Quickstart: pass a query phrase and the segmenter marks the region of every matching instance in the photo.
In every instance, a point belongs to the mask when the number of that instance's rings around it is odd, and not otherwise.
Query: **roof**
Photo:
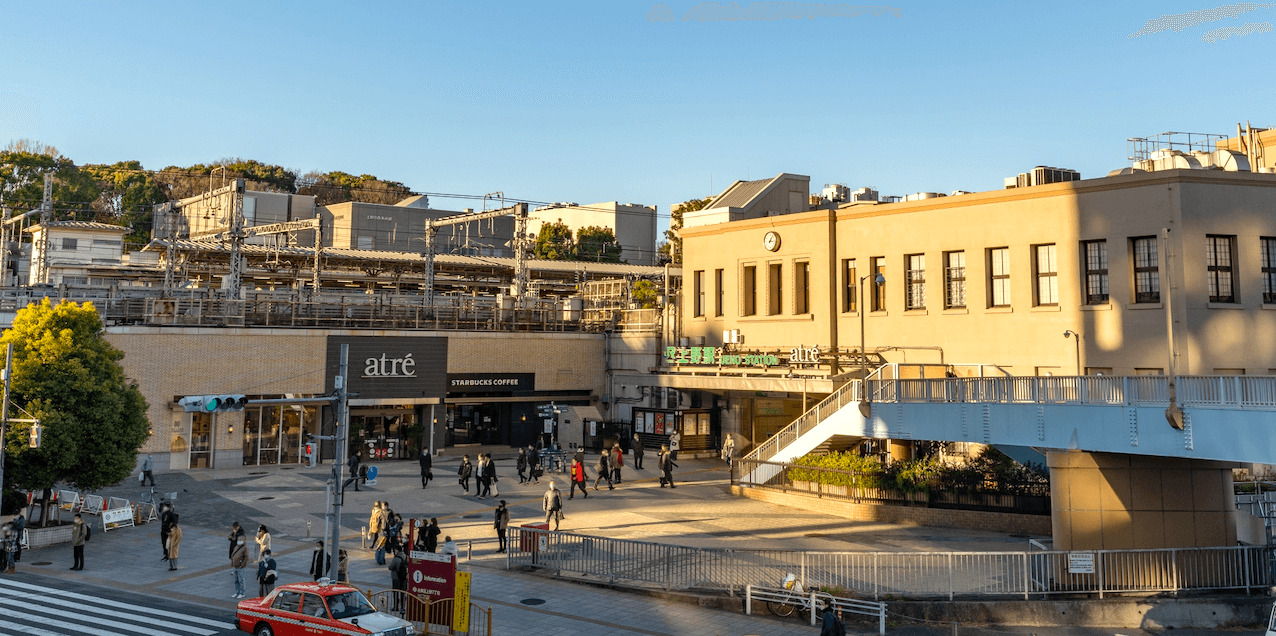
[[[738,207],[744,207],[759,194],[763,192],[769,184],[780,177],[750,181],[736,181],[723,192],[712,200],[705,208]]]
[[[131,232],[131,229],[123,226],[90,221],[54,221],[47,224],[52,229],[67,229],[97,231],[111,231],[123,234]],[[41,224],[37,224],[23,230],[31,234],[43,228]]]

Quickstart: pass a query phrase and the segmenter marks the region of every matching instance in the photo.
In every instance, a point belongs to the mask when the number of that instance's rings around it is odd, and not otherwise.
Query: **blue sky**
[[[10,3],[4,12],[5,72],[0,75],[0,144],[26,137],[54,145],[81,164],[135,159],[152,169],[239,156],[306,170],[340,170],[402,181],[417,191],[480,194],[499,190],[516,199],[588,202],[615,200],[660,206],[719,191],[733,180],[791,172],[810,175],[814,190],[828,181],[875,187],[885,194],[1000,188],[1003,178],[1042,164],[1079,169],[1087,179],[1126,165],[1126,139],[1167,130],[1233,133],[1237,122],[1276,126],[1271,107],[1276,89],[1267,67],[1276,33],[1254,33],[1208,44],[1201,36],[1215,29],[1276,21],[1276,6],[1188,28],[1132,37],[1150,18],[1227,6],[1206,0],[1193,3],[1029,2],[889,3],[900,15],[753,21],[681,20],[701,2],[667,1],[671,22],[648,21],[654,2],[602,2]],[[436,205],[459,208],[473,203],[437,201]]]

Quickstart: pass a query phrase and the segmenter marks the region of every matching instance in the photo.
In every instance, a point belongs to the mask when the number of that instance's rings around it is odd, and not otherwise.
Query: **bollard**
[[[469,540],[467,547],[467,551],[466,560],[472,560],[473,544],[473,540]]]
[[[956,622],[952,623],[952,632],[953,636],[958,636],[958,624],[959,623]]]
[[[307,526],[306,537],[307,539],[311,538],[311,528],[312,522],[311,520],[307,520]]]
[[[367,537],[368,531],[367,526],[361,526],[361,549],[367,549]]]

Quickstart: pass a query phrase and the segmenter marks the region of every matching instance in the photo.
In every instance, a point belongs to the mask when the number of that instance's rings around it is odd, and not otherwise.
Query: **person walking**
[[[338,558],[337,581],[340,582],[348,582],[348,565],[349,561],[347,551],[344,549],[339,549]]]
[[[500,500],[498,506],[495,510],[494,515],[494,529],[496,530],[499,546],[497,552],[505,552],[507,545],[507,532],[510,516],[505,500]]]
[[[599,482],[605,480],[608,484],[610,490],[615,490],[611,480],[611,473],[609,465],[609,455],[607,451],[603,449],[596,463],[595,468],[597,473],[594,485],[595,491],[599,490]]]
[[[428,449],[422,448],[419,453],[419,458],[421,481],[423,489],[427,487],[430,480],[433,479],[432,470],[432,457]]]
[[[637,433],[633,434],[632,449],[634,461],[634,466],[636,470],[642,470],[644,451],[641,439]]]
[[[265,525],[259,525],[255,540],[258,546],[258,551],[257,562],[261,562],[265,554],[269,554],[271,550],[271,535]]]
[[[26,519],[24,514],[20,509],[19,513],[12,522],[12,527],[15,537],[16,547],[14,557],[15,563],[20,561],[22,553],[22,543],[23,533],[26,528]]]
[[[8,574],[16,573],[15,556],[18,540],[14,533],[12,523],[6,523],[3,527],[3,532],[0,538],[0,548],[3,552],[0,562],[0,572]]]
[[[268,548],[261,556],[261,560],[258,562],[257,577],[259,585],[259,596],[263,597],[270,593],[273,589],[278,577],[276,560],[271,556],[271,552]]]
[[[172,520],[172,527],[169,534],[167,555],[168,554],[169,571],[175,571],[178,569],[177,565],[179,554],[179,549],[182,538],[182,531],[178,521],[178,515],[174,514]]]
[[[670,436],[669,445],[668,445],[672,460],[677,460],[677,455],[680,449],[681,435],[675,427],[675,429]]]
[[[473,467],[470,462],[468,455],[464,455],[462,462],[458,470],[458,481],[467,495],[469,492],[469,480],[473,472]]]
[[[540,467],[540,457],[539,453],[535,447],[529,444],[528,451],[528,464],[530,477],[533,483],[539,483],[539,477],[542,470]]]
[[[543,509],[546,514],[546,524],[553,519],[555,532],[559,529],[559,522],[563,517],[562,510],[561,495],[556,488],[555,482],[550,481],[546,492],[543,499]]]
[[[494,461],[490,453],[486,454],[487,464],[487,472],[490,480],[492,496],[496,496],[499,497],[499,479],[496,472]]]
[[[331,564],[331,558],[324,549],[324,541],[320,540],[316,542],[316,547],[312,554],[312,561],[310,567],[310,572],[312,579],[316,581],[328,575]]]
[[[82,516],[78,513],[74,515],[72,533],[73,559],[73,564],[70,570],[81,571],[84,569],[84,547],[90,536],[91,530],[83,521]]]
[[[163,552],[162,561],[169,561],[168,546],[168,539],[172,523],[172,518],[175,514],[171,503],[167,502],[162,502],[159,509],[160,535]]]
[[[618,442],[612,448],[610,460],[611,460],[612,480],[615,484],[621,484],[621,469],[623,466],[623,451]]]
[[[732,468],[734,453],[735,455],[735,444],[733,436],[727,434],[723,443],[722,450],[722,457],[727,463],[728,471]]]
[[[141,472],[140,485],[146,485],[146,481],[149,480],[150,486],[154,487],[156,485],[153,474],[154,464],[153,455],[148,453],[146,457],[143,460],[141,466]]]
[[[491,478],[488,472],[488,464],[486,456],[480,453],[477,457],[476,478],[476,485],[477,495],[479,499],[485,499],[490,496],[491,484]]]
[[[369,522],[368,532],[373,542],[375,562],[379,565],[386,565],[385,550],[387,538],[385,530],[389,522],[387,515],[388,503],[383,501],[376,501]]]
[[[588,495],[586,483],[585,470],[582,463],[579,459],[574,458],[571,469],[571,483],[569,495],[569,499],[573,499],[576,490],[578,487],[586,499]]]
[[[522,484],[529,481],[527,475],[528,459],[526,449],[519,448],[519,454],[516,460],[516,467],[519,477],[519,483]]]
[[[348,461],[348,465],[350,473],[350,478],[346,480],[346,484],[353,482],[356,492],[360,491],[359,487],[361,479],[361,452],[354,452],[350,457]],[[343,483],[343,492],[345,486]]]
[[[235,591],[231,598],[244,598],[245,594],[245,584],[243,570],[247,567],[249,559],[248,554],[248,549],[244,535],[241,532],[235,539],[235,543],[231,545],[230,560],[235,587]]]
[[[431,518],[428,524],[423,530],[424,535],[423,544],[424,550],[432,553],[437,551],[438,543],[438,538],[441,532],[436,518]]]
[[[824,612],[822,618],[821,629],[820,636],[846,636],[846,629],[841,616],[842,612],[840,607],[835,610],[830,609]]]
[[[404,608],[405,593],[407,589],[407,561],[401,550],[396,550],[388,566],[391,574],[391,582],[392,588],[395,592],[392,596],[392,605],[391,612],[397,614],[402,612]]]
[[[668,446],[662,446],[659,458],[659,463],[661,472],[660,487],[665,487],[666,483],[672,488],[676,488],[673,481],[672,471],[677,465],[674,461],[674,455]]]
[[[387,540],[386,547],[387,551],[392,554],[402,549],[402,535],[403,521],[401,515],[393,512],[390,523],[387,525],[386,534]]]
[[[236,550],[236,545],[244,543],[245,533],[239,522],[235,520],[232,524],[230,533],[228,535],[228,557],[233,559],[233,555]]]

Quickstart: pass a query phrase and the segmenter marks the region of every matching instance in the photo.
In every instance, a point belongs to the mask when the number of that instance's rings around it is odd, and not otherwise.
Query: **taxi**
[[[283,584],[264,597],[242,600],[237,604],[236,621],[239,630],[261,636],[412,636],[414,629],[410,622],[378,611],[357,588],[344,584],[335,584],[322,580],[318,582]]]

